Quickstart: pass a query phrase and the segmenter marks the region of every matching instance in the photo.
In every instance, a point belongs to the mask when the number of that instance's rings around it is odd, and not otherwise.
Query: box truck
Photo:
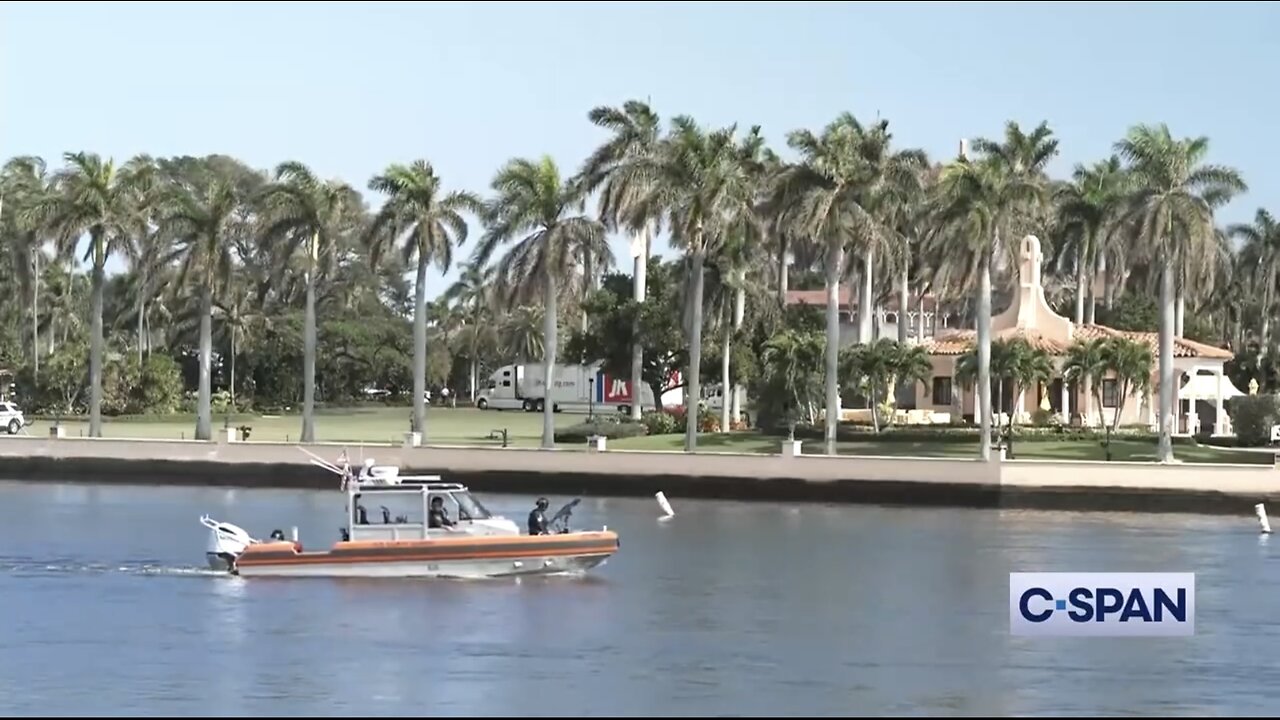
[[[600,363],[588,365],[555,365],[550,386],[550,400],[554,403],[552,411],[578,413],[615,411],[627,413],[634,401],[630,378],[614,377],[600,369]],[[523,410],[527,412],[541,412],[548,398],[543,363],[502,365],[490,375],[487,385],[480,393],[475,406],[482,410]],[[646,384],[640,388],[640,403],[644,410],[654,409],[652,392]],[[664,405],[683,403],[683,389],[676,389],[663,394]]]

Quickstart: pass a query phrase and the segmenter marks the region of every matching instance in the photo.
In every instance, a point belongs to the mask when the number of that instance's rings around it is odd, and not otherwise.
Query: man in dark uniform
[[[443,499],[439,496],[435,496],[431,500],[428,516],[428,528],[437,529],[447,527],[451,527],[455,525],[454,521],[448,518],[443,503]]]
[[[530,535],[544,535],[549,534],[545,512],[549,505],[548,500],[544,497],[537,500],[535,509],[530,512],[528,519],[528,531]]]

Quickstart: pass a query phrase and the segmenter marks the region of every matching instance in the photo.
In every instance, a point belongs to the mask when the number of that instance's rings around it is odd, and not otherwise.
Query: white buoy
[[[674,516],[674,512],[670,504],[661,490],[655,494],[655,496],[660,506],[663,510],[665,514],[662,519],[668,519]]]
[[[293,542],[299,542],[299,532],[297,526],[291,526],[291,537]]]
[[[1255,505],[1255,510],[1260,524],[1262,534],[1270,534],[1271,530],[1265,509],[1264,504],[1260,503]]]

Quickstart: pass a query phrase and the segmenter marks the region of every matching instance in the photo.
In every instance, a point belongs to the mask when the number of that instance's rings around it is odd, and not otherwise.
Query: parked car
[[[0,428],[4,429],[11,435],[17,434],[27,423],[22,411],[12,402],[0,402]]]

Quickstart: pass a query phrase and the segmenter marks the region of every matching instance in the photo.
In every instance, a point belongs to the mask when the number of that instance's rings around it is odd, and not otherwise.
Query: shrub
[[[646,435],[646,425],[642,423],[597,418],[593,420],[581,423],[555,432],[555,442],[575,443],[586,442],[591,436],[603,436],[610,440]]]
[[[1260,446],[1270,443],[1270,430],[1280,417],[1280,406],[1275,395],[1264,394],[1239,397],[1233,399],[1229,407],[1229,412],[1239,443],[1244,446]]]
[[[650,411],[643,414],[641,421],[647,430],[647,434],[652,435],[659,435],[674,434],[678,432],[681,424],[673,414],[665,411],[659,412]]]

